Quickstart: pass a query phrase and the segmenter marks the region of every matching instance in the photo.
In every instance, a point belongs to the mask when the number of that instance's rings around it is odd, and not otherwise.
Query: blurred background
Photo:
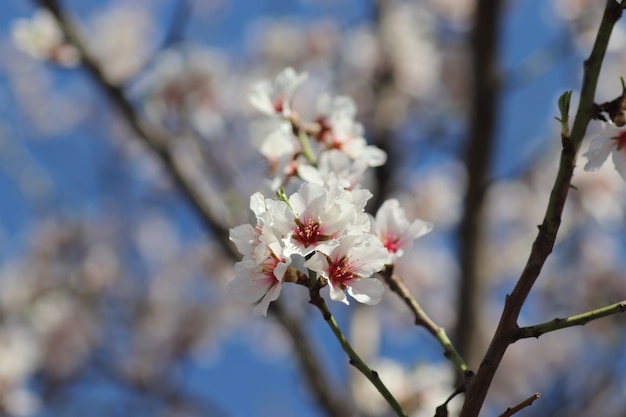
[[[448,331],[465,360],[476,370],[498,320],[504,299],[521,272],[543,214],[556,171],[560,141],[556,100],[563,91],[580,89],[583,59],[588,56],[604,5],[588,0],[264,0],[69,0],[59,3],[100,70],[85,70],[62,39],[40,56],[17,33],[37,16],[37,1],[3,0],[0,17],[0,412],[1,416],[209,416],[213,417],[324,416],[388,416],[391,411],[367,381],[354,371],[303,288],[286,285],[267,318],[252,318],[250,306],[231,301],[224,294],[236,259],[226,238],[228,229],[249,220],[248,199],[262,184],[267,166],[250,142],[257,116],[247,101],[249,86],[290,66],[310,74],[293,103],[303,120],[311,116],[319,92],[348,95],[356,101],[367,140],[388,152],[388,165],[371,172],[366,184],[375,194],[369,209],[372,213],[388,197],[398,198],[410,217],[434,222],[436,228],[401,259],[396,269],[428,314]],[[623,416],[626,409],[626,323],[620,315],[511,345],[481,415],[495,416],[538,391],[543,396],[519,416]],[[625,230],[626,185],[609,163],[596,173],[583,172],[578,164],[557,245],[521,314],[520,325],[529,325],[594,309],[626,299]],[[412,417],[431,416],[453,391],[457,376],[433,337],[414,325],[406,307],[389,291],[378,307],[330,305],[357,350],[381,376]],[[600,79],[596,102],[610,101],[622,93],[619,78],[626,67],[625,26],[617,23]],[[463,401],[459,396],[449,406],[454,416]],[[591,122],[589,136],[601,131],[600,122]]]

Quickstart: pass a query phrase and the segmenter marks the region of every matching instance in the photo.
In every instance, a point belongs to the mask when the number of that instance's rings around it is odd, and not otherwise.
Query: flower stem
[[[437,325],[425,312],[411,294],[401,278],[393,274],[393,267],[386,267],[381,273],[389,288],[398,295],[412,312],[414,316],[416,325],[424,327],[428,332],[432,334],[443,348],[445,357],[463,374],[465,378],[469,378],[474,374],[461,357],[449,338],[444,328]]]
[[[407,417],[406,413],[401,406],[382,381],[376,371],[368,367],[365,363],[354,350],[340,329],[322,297],[319,293],[319,287],[312,287],[310,290],[310,303],[318,308],[322,314],[324,319],[339,342],[342,348],[349,358],[349,363],[360,371],[377,389],[398,417]]]

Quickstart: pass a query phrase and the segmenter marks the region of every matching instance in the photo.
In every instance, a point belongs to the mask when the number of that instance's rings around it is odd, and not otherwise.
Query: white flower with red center
[[[266,80],[261,81],[253,85],[249,97],[250,103],[259,111],[268,116],[282,115],[288,118],[291,114],[291,101],[297,89],[308,77],[308,73],[298,73],[292,68],[287,68],[279,73],[273,82]]]
[[[316,139],[328,150],[340,150],[353,160],[360,160],[365,162],[367,166],[374,167],[384,165],[387,156],[385,152],[377,147],[368,145],[363,135],[363,126],[355,121],[356,107],[352,99],[342,96],[332,97],[323,94],[318,101],[318,114],[317,121],[321,127]]]
[[[288,268],[291,263],[291,259],[280,256],[280,245],[276,244],[268,245],[262,242],[257,246],[264,249],[265,255],[260,259],[255,259],[251,256],[244,257],[243,260],[235,264],[236,277],[228,284],[228,292],[230,296],[244,302],[256,304],[253,310],[253,315],[266,315],[269,303],[277,299],[280,293],[284,276]]]
[[[276,234],[284,237],[285,249],[283,253],[288,256],[295,253],[306,256],[314,251],[319,251],[328,255],[339,243],[338,238],[348,234],[361,234],[369,230],[369,223],[363,209],[367,200],[372,195],[366,190],[349,192],[340,187],[337,181],[334,177],[323,185],[312,183],[305,183],[301,185],[297,192],[289,196],[288,203],[280,202],[275,202],[272,212]]]
[[[275,234],[271,225],[273,221],[272,215],[274,203],[278,203],[273,200],[265,199],[261,193],[257,192],[250,197],[250,208],[256,216],[256,226],[249,224],[241,225],[230,230],[230,238],[245,257],[235,265],[236,278],[228,284],[228,292],[232,297],[242,301],[257,304],[253,310],[255,315],[265,315],[270,302],[276,300],[279,295],[285,272],[291,263],[291,259],[282,255],[283,248],[279,237]]]
[[[430,232],[433,226],[432,224],[418,219],[411,223],[408,221],[405,213],[396,199],[389,199],[382,204],[377,213],[375,219],[372,217],[371,233],[376,234],[388,252],[388,257],[387,264],[392,264],[407,251],[411,249],[414,240]]]
[[[626,129],[621,129],[611,124],[606,127],[606,133],[592,140],[588,151],[582,155],[588,159],[588,161],[584,168],[587,171],[594,171],[600,168],[607,159],[610,154],[612,154],[613,164],[620,175],[626,182]]]
[[[271,243],[278,240],[271,233],[271,229],[266,226],[271,222],[271,216],[267,209],[265,199],[260,192],[256,192],[250,198],[250,209],[255,214],[256,220],[256,227],[249,224],[243,224],[234,228],[230,229],[229,238],[236,246],[239,252],[245,257],[252,257],[252,259],[262,259],[265,254],[265,247],[259,247],[261,242]]]
[[[381,299],[384,292],[384,287],[378,279],[371,277],[383,268],[388,256],[387,250],[376,237],[370,234],[346,236],[340,239],[340,244],[328,255],[318,252],[314,253],[309,260],[305,262],[304,266],[318,273],[328,281],[331,299],[349,304],[345,293],[346,289],[349,295],[359,302],[370,305],[377,304]]]

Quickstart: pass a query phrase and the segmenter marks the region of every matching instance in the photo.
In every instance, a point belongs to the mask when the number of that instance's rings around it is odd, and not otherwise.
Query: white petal
[[[241,275],[232,280],[228,285],[227,290],[229,296],[236,300],[249,303],[253,303],[258,301],[267,293],[269,288],[267,284],[253,279],[249,276]]]
[[[258,217],[263,213],[266,212],[265,198],[261,192],[255,192],[250,198],[250,202],[249,207],[254,214]]]
[[[621,150],[614,150],[613,153],[612,158],[616,169],[624,181],[626,181],[626,148],[622,148]]]
[[[262,81],[253,85],[250,92],[249,97],[249,101],[251,105],[264,114],[270,116],[276,113],[270,96],[272,89],[272,85],[267,81]]]
[[[325,256],[318,252],[317,252],[309,259],[304,263],[304,267],[323,275],[327,277],[328,264],[327,260]]]
[[[338,301],[343,303],[349,306],[349,302],[344,292],[340,289],[335,287],[330,283],[329,282],[330,298],[334,301]]]
[[[362,278],[351,283],[351,285],[348,289],[348,293],[357,301],[368,305],[374,305],[379,303],[384,293],[384,286],[378,279],[372,278]]]
[[[590,171],[594,171],[600,168],[604,163],[615,146],[615,141],[612,140],[605,137],[599,137],[592,140],[589,150],[582,155],[589,159],[583,170]]]
[[[266,316],[270,301],[275,301],[278,297],[280,293],[281,288],[281,284],[277,283],[276,285],[272,286],[268,292],[267,292],[263,298],[253,309],[253,315],[258,316]]]
[[[433,228],[433,223],[427,222],[417,219],[410,226],[405,235],[412,240],[416,239],[420,237],[429,233]]]
[[[243,224],[234,228],[230,229],[229,235],[229,239],[235,244],[239,252],[244,256],[248,255],[252,255],[254,251],[254,243],[257,236],[255,230],[252,225],[248,224]]]

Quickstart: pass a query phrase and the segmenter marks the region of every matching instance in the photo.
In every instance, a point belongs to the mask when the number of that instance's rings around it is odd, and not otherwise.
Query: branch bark
[[[607,0],[605,10],[591,54],[584,64],[584,71],[580,102],[570,136],[562,136],[563,148],[561,154],[559,169],[550,197],[543,222],[539,227],[539,233],[532,247],[528,261],[513,291],[506,299],[503,311],[496,331],[474,379],[470,383],[467,388],[466,400],[460,417],[476,417],[479,413],[496,371],[509,345],[514,342],[518,327],[517,322],[521,309],[547,258],[552,251],[560,225],[562,213],[568,193],[578,152],[589,122],[594,114],[594,100],[598,77],[613,27],[622,15],[622,6],[614,0]]]

